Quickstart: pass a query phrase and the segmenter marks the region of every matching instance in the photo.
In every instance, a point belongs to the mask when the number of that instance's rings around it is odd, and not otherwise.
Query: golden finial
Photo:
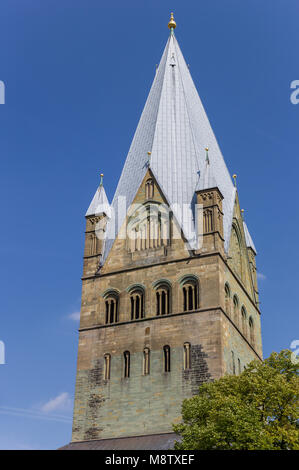
[[[173,31],[176,27],[176,21],[175,23],[173,12],[171,12],[171,15],[170,20],[168,24],[168,27],[170,30],[173,29]]]
[[[209,151],[209,147],[207,147],[205,149],[207,153]]]
[[[236,188],[236,181],[237,175],[235,174],[233,174],[234,184]]]
[[[149,150],[147,153],[149,157],[151,156],[151,152]]]
[[[241,209],[241,214],[243,220],[244,218],[244,209]]]
[[[100,185],[103,185],[103,179],[104,175],[102,172],[100,175]]]

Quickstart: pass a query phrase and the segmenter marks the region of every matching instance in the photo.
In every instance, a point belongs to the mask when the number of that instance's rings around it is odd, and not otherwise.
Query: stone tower
[[[126,448],[169,448],[173,439],[172,423],[179,421],[182,400],[195,394],[203,381],[216,379],[226,374],[239,374],[250,360],[262,358],[261,332],[255,257],[256,250],[240,209],[238,193],[229,173],[174,33],[176,25],[172,15],[169,25],[170,34],[122,171],[112,204],[108,202],[102,180],[86,214],[86,226],[80,330],[72,442],[67,448],[121,449]]]

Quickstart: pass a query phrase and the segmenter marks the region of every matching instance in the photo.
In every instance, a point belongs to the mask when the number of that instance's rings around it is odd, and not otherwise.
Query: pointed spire
[[[217,183],[215,179],[212,174],[209,155],[209,148],[205,147],[206,154],[205,161],[205,166],[203,171],[200,175],[199,183],[198,184],[196,190],[200,190],[209,189],[215,187],[217,187]]]
[[[88,216],[99,215],[106,214],[109,218],[111,215],[111,207],[108,200],[103,184],[103,179],[104,175],[102,172],[100,175],[100,184],[93,198],[85,215],[87,217]]]
[[[209,153],[209,148],[207,147],[205,148],[206,152],[206,163],[209,164],[210,164],[209,158],[209,154],[208,151]]]
[[[254,252],[256,254],[257,254],[257,250],[256,249],[253,241],[250,234],[246,223],[244,219],[243,222],[243,223],[245,238],[247,248],[251,248]]]
[[[168,27],[170,30],[172,34],[173,32],[176,27],[176,23],[174,19],[174,15],[172,11],[171,14],[170,20],[168,24]]]
[[[114,211],[115,221],[115,226],[108,224],[107,229],[107,240],[104,259],[106,259],[116,236],[119,232],[126,214],[119,214],[118,197],[126,197],[126,209],[131,205],[148,168],[148,151],[151,150],[150,167],[168,203],[175,206],[175,216],[182,229],[187,240],[192,239],[194,231],[190,230],[193,223],[185,220],[182,208],[192,204],[195,191],[199,190],[198,185],[208,184],[210,188],[217,187],[223,196],[224,228],[225,249],[228,251],[235,196],[235,189],[217,142],[184,58],[174,34],[170,34],[142,114],[129,150],[125,164],[111,205]],[[174,31],[174,24],[171,17],[170,30]],[[209,144],[208,159],[208,165],[206,148]]]

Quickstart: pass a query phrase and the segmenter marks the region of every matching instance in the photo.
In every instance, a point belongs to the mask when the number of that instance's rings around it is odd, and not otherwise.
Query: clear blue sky
[[[6,345],[6,365],[0,365],[0,448],[55,448],[70,441],[78,336],[76,314],[80,308],[82,261],[84,234],[84,214],[99,182],[99,172],[105,172],[105,188],[111,200],[135,129],[168,36],[167,24],[170,11],[175,11],[177,37],[231,173],[237,172],[241,206],[245,208],[246,220],[259,253],[257,261],[261,277],[260,284],[264,355],[289,347],[292,340],[299,339],[298,316],[298,188],[299,106],[290,102],[290,83],[298,78],[299,0],[212,0],[206,1],[150,0],[105,1],[99,0],[2,0],[0,22],[0,79],[6,84],[6,104],[0,106],[1,204],[2,221],[1,240],[1,291],[0,338]]]

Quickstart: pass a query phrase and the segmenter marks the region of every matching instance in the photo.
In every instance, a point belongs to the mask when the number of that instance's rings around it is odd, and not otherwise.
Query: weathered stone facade
[[[203,381],[215,379],[226,373],[238,373],[251,359],[262,357],[260,325],[260,314],[250,286],[253,281],[250,268],[244,234],[240,228],[240,247],[233,240],[228,260],[223,248],[221,195],[215,187],[207,193],[198,192],[199,203],[205,201],[203,209],[213,206],[217,224],[216,229],[203,233],[203,246],[195,253],[190,253],[183,239],[170,240],[166,250],[159,247],[134,253],[130,251],[127,239],[117,239],[104,266],[98,271],[102,242],[98,240],[95,254],[85,256],[83,283],[77,378],[73,431],[73,441],[171,432],[171,423],[179,420],[182,400],[195,394]],[[196,310],[184,312],[183,303],[182,282],[192,276],[197,279],[199,300]],[[167,280],[170,287],[171,307],[167,315],[156,315],[156,285],[159,280]],[[144,291],[144,317],[131,321],[130,288],[141,284]],[[105,324],[105,296],[111,291],[116,292],[118,297],[118,322],[110,324]],[[171,358],[170,372],[164,372],[163,348],[166,344],[170,347]],[[133,203],[145,203],[145,185],[148,178],[153,176],[148,172]],[[187,341],[191,346],[191,367],[184,371],[184,345]],[[143,375],[143,356],[145,347],[150,350],[150,374]],[[109,354],[111,358],[110,378],[105,381],[104,368],[104,354]],[[124,351],[130,351],[130,377],[124,377]],[[154,187],[155,201],[159,204],[165,201],[156,183]],[[90,234],[96,225],[87,218],[86,244],[90,239]],[[254,326],[254,343],[250,338],[248,318],[253,316]],[[237,202],[235,210],[235,219],[241,228],[242,216]],[[240,249],[242,253],[243,281],[240,275],[238,264]],[[234,316],[233,295],[238,297],[239,304],[236,317]],[[241,310],[242,306],[246,308],[247,318],[242,325]],[[230,298],[225,297],[225,284],[229,284]]]

